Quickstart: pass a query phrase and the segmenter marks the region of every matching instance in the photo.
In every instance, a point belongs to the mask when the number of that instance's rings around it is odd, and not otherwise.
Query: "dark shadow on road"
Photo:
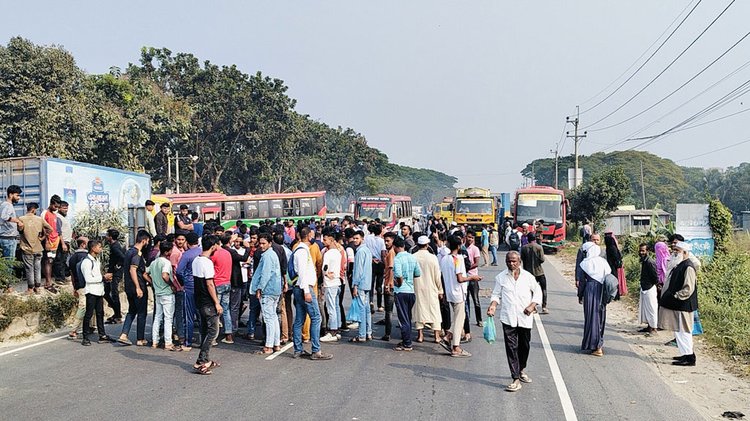
[[[169,351],[161,351],[160,355],[145,353],[139,353],[129,347],[120,347],[115,351],[123,356],[132,360],[145,361],[161,364],[172,365],[183,369],[188,372],[194,372],[194,370],[191,363],[187,363],[165,356],[164,353]]]
[[[422,365],[415,365],[407,364],[393,363],[388,366],[399,369],[403,369],[412,371],[414,376],[440,381],[448,381],[451,379],[479,384],[495,388],[500,387],[506,386],[500,382],[500,377],[494,376],[484,375],[446,368],[434,367],[430,367]],[[497,380],[495,383],[489,380]]]

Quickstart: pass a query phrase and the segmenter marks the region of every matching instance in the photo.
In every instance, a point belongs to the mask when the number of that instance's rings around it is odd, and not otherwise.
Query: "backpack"
[[[509,245],[511,250],[517,250],[520,248],[520,244],[521,242],[519,237],[519,233],[516,231],[512,232],[509,237]]]
[[[299,274],[295,266],[295,255],[297,251],[301,249],[301,247],[297,247],[292,253],[289,258],[287,263],[287,267],[288,285],[296,285],[299,275]]]
[[[92,266],[94,262],[89,256],[90,255],[86,255],[86,257],[78,262],[77,263],[75,268],[76,278],[77,283],[81,283],[85,284],[85,277],[83,276],[82,269],[82,264],[85,260],[89,260],[92,261]]]
[[[603,295],[602,300],[604,305],[609,304],[616,296],[618,292],[619,281],[617,277],[610,273],[606,275],[603,281]]]

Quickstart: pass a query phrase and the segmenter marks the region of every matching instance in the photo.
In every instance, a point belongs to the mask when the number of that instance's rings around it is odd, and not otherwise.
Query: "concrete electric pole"
[[[571,120],[570,117],[566,117],[566,122],[570,123],[574,125],[574,134],[570,136],[570,131],[566,132],[566,136],[569,138],[573,138],[574,142],[575,167],[574,172],[574,179],[573,188],[578,187],[582,181],[582,177],[580,177],[579,170],[579,160],[578,149],[579,139],[585,138],[588,132],[584,131],[582,135],[578,135],[579,121],[579,106],[576,106],[577,111],[575,119]]]

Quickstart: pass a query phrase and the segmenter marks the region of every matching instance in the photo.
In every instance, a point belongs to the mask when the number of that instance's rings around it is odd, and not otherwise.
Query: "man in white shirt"
[[[92,316],[96,313],[96,323],[99,335],[99,343],[113,342],[114,340],[105,333],[103,302],[104,290],[103,278],[99,256],[102,251],[102,246],[100,241],[96,240],[90,240],[87,246],[88,254],[79,264],[81,273],[85,279],[86,309],[82,327],[83,331],[82,345],[87,346],[92,345],[87,335],[92,334],[90,324]],[[108,274],[108,281],[111,281],[111,274]]]
[[[501,301],[502,303],[499,314],[502,325],[507,358],[513,380],[505,389],[510,392],[521,390],[521,382],[531,383],[531,379],[524,371],[526,366],[530,348],[531,330],[533,326],[533,314],[536,310],[536,305],[541,305],[542,291],[534,276],[521,268],[520,254],[515,251],[509,251],[506,256],[506,263],[507,269],[496,276],[495,283],[491,298],[491,304],[487,312],[488,316],[494,316],[496,308]]]
[[[313,360],[331,360],[332,354],[322,354],[320,347],[320,327],[322,318],[313,286],[317,283],[317,272],[310,251],[310,228],[304,227],[298,231],[298,236],[301,240],[299,246],[293,251],[294,267],[298,276],[294,289],[295,317],[293,327],[294,358],[308,356]],[[310,317],[311,322],[310,331],[312,354],[306,353],[303,347],[302,336],[302,329],[306,316]]]
[[[474,280],[479,281],[483,278],[478,275],[467,276],[466,269],[463,256],[458,254],[462,243],[461,237],[451,235],[448,239],[448,243],[451,253],[443,257],[440,263],[441,272],[445,285],[444,290],[446,298],[452,309],[453,317],[451,324],[451,330],[447,332],[440,344],[445,349],[450,352],[452,357],[469,357],[472,355],[460,347],[460,339],[466,313],[464,306],[467,290],[467,282]]]
[[[340,288],[342,284],[341,277],[342,254],[337,246],[334,229],[327,229],[323,236],[323,242],[326,247],[326,251],[323,257],[323,289],[325,296],[325,306],[328,317],[328,331],[325,336],[321,337],[321,342],[334,342],[339,340],[341,336],[337,333],[340,325],[339,316],[340,315],[338,303],[339,299]]]

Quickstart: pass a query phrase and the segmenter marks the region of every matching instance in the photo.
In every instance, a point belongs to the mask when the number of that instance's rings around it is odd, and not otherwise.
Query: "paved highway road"
[[[210,376],[195,375],[192,366],[198,352],[175,353],[143,347],[95,344],[88,348],[62,338],[23,349],[0,349],[0,419],[29,420],[70,419],[84,420],[115,419],[278,419],[356,420],[385,419],[462,419],[617,420],[703,419],[683,398],[676,396],[618,334],[610,332],[606,337],[603,359],[579,352],[583,317],[572,287],[550,264],[546,263],[551,314],[543,316],[534,329],[528,372],[534,381],[515,394],[502,390],[510,381],[502,340],[490,346],[481,337],[481,329],[473,325],[474,340],[464,346],[474,357],[467,359],[450,358],[442,348],[432,343],[416,344],[413,353],[391,351],[397,341],[352,344],[345,341],[323,345],[324,351],[334,353],[333,361],[294,360],[291,349],[271,360],[253,354],[261,345],[240,340],[234,345],[221,345],[212,351],[212,357],[223,364]],[[480,270],[485,277],[481,287],[490,289],[500,268]],[[382,326],[376,326],[375,337],[382,337]],[[490,299],[484,297],[483,311]]]

